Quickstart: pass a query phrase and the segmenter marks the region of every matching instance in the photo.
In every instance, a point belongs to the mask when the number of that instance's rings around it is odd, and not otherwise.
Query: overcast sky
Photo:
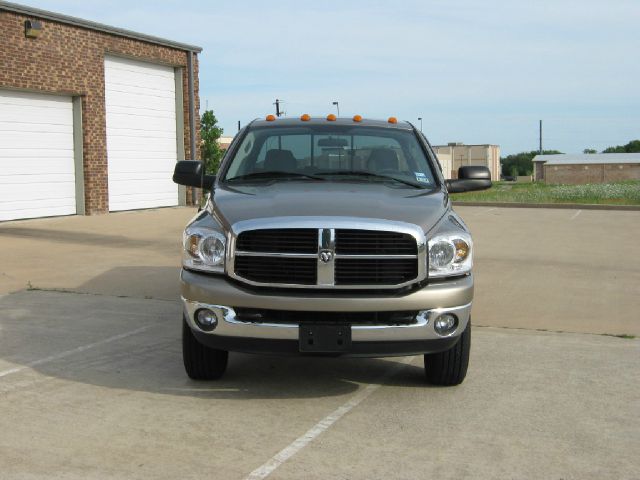
[[[500,144],[503,154],[538,148],[538,119],[543,119],[543,147],[575,154],[588,147],[599,149],[640,138],[640,4],[639,0],[537,0],[533,1],[461,0],[321,0],[220,1],[53,0],[18,2],[200,46],[200,93],[202,111],[208,103],[229,136],[235,134],[237,124],[273,112],[276,97],[285,100],[284,109],[289,116],[302,114],[323,115],[336,111],[332,101],[339,101],[341,114],[385,118],[391,115],[419,124],[417,117],[423,117],[423,129],[433,144],[455,141]]]

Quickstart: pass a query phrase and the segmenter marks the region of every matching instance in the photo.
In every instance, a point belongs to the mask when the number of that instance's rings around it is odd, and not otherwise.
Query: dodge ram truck
[[[179,161],[174,169],[173,182],[209,191],[205,205],[184,229],[182,249],[181,292],[183,307],[182,345],[185,370],[191,379],[210,380],[220,378],[226,370],[229,352],[331,356],[392,356],[423,355],[426,382],[437,385],[457,385],[465,379],[469,360],[473,290],[473,243],[468,227],[453,209],[449,193],[490,188],[490,170],[481,166],[460,167],[457,180],[445,180],[436,155],[425,136],[407,121],[363,119],[359,114],[352,118],[314,117],[305,114],[298,118],[277,118],[269,114],[264,120],[254,120],[235,136],[215,176],[207,174],[201,161]]]

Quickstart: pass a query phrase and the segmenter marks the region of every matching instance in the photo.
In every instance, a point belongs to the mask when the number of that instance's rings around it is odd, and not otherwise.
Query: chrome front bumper
[[[236,318],[234,307],[256,308],[277,310],[361,312],[366,311],[419,311],[415,323],[403,325],[352,325],[352,342],[393,342],[435,340],[444,339],[433,330],[434,318],[443,313],[454,313],[458,318],[458,327],[447,338],[458,337],[466,327],[469,320],[473,293],[473,277],[469,276],[446,282],[435,283],[404,295],[334,296],[329,292],[290,295],[252,292],[238,286],[221,276],[209,276],[182,270],[181,274],[182,296],[185,317],[192,330],[202,336],[298,341],[299,329],[298,323],[266,323],[245,321]],[[215,312],[220,320],[217,327],[211,332],[203,332],[194,321],[195,311],[204,307]]]
[[[184,312],[188,323],[192,330],[209,335],[275,340],[298,340],[299,330],[299,323],[273,323],[253,322],[237,319],[233,307],[191,301],[183,298]],[[446,337],[455,337],[461,333],[466,327],[470,317],[471,303],[462,306],[423,310],[417,315],[415,323],[404,325],[355,325],[351,326],[353,342],[371,342],[428,340],[446,338],[434,332],[433,325],[435,318],[444,313],[451,313],[456,315],[459,323],[456,329]],[[214,311],[220,320],[215,330],[208,332],[202,330],[194,320],[195,312],[204,308]]]

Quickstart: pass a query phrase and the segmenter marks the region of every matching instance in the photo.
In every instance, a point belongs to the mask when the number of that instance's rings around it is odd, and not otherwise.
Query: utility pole
[[[542,137],[542,120],[540,120],[539,123],[539,154],[541,155],[543,154]]]
[[[240,131],[241,127],[241,123],[239,119],[237,122],[238,131]]]
[[[336,106],[337,110],[337,115],[339,118],[340,114],[339,107],[339,103],[338,101],[335,101],[331,103]]]
[[[276,107],[276,116],[279,117],[285,114],[285,112],[280,110],[280,104],[285,102],[281,101],[283,100],[276,99],[275,103],[274,104]]]
[[[423,129],[423,126],[422,119],[423,121],[422,117],[418,117],[418,119],[420,122],[420,130],[422,133]]]

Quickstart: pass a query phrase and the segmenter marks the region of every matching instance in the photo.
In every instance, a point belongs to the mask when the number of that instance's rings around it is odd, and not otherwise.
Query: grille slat
[[[417,254],[417,245],[414,237],[408,234],[399,232],[366,230],[360,230],[338,229],[336,232],[336,254],[355,254],[394,255],[409,254],[413,255]]]
[[[416,259],[399,260],[377,259],[357,260],[359,259],[341,259],[336,257],[335,274],[335,285],[354,285],[363,284],[381,285],[388,284],[390,285],[403,283],[411,280],[418,275]]]
[[[238,237],[236,245],[237,250],[255,252],[278,253],[316,253],[318,241],[318,229],[266,229],[242,232]]]
[[[317,263],[315,258],[257,257],[244,257],[240,256],[235,258],[235,273],[248,280],[265,283],[274,283],[312,285],[317,284]]]
[[[235,308],[237,320],[255,323],[295,323],[299,324],[312,323],[344,324],[357,325],[406,325],[415,323],[417,311],[364,312],[330,312],[275,310],[244,308]]]

